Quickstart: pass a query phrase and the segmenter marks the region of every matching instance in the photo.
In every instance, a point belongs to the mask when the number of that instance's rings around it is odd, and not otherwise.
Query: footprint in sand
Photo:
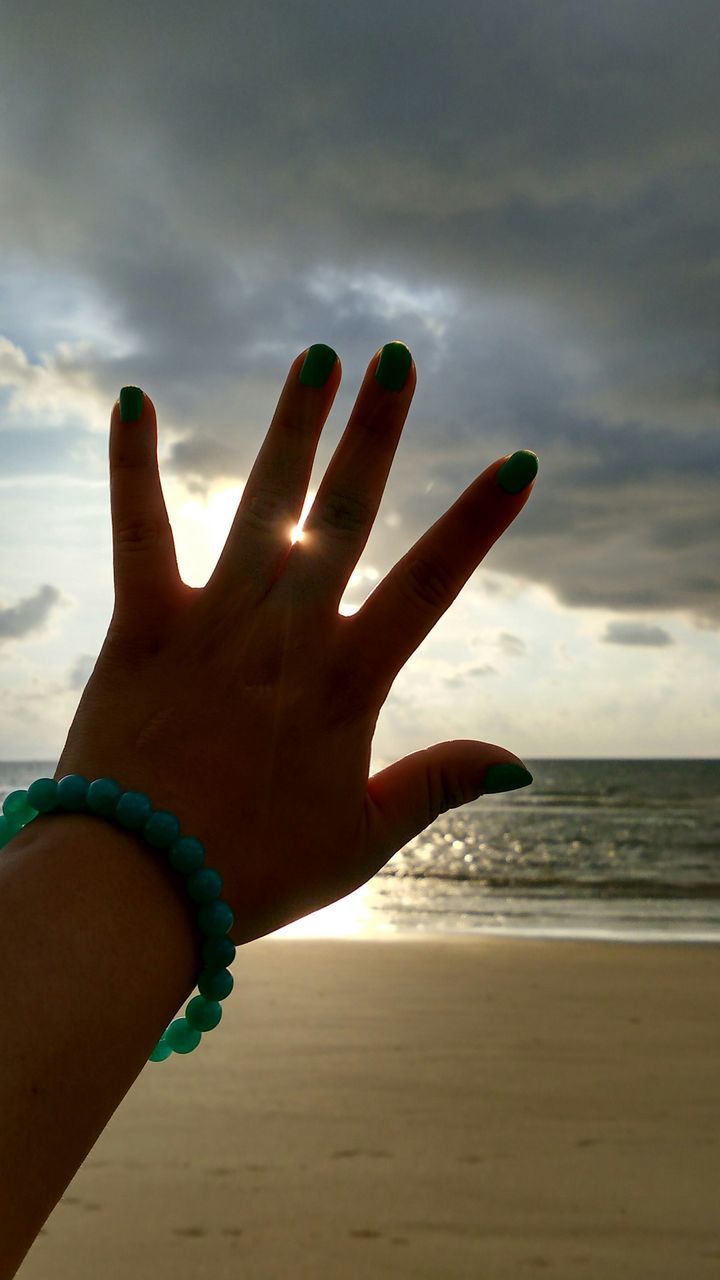
[[[371,1228],[361,1228],[359,1229],[351,1229],[348,1234],[353,1238],[364,1239],[378,1239],[382,1238],[382,1232]],[[390,1243],[397,1245],[409,1245],[410,1241],[407,1237],[390,1237]]]
[[[209,1233],[204,1228],[195,1226],[190,1226],[173,1229],[173,1234],[187,1237],[198,1238],[206,1237]],[[222,1228],[220,1234],[225,1236],[236,1237],[243,1235],[243,1229],[231,1227]]]
[[[365,1149],[348,1149],[332,1152],[332,1158],[346,1158],[360,1156],[368,1156],[374,1158],[392,1158],[393,1153],[385,1150]]]

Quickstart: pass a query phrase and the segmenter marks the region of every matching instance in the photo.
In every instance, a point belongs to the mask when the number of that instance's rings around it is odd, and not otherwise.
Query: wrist
[[[185,891],[183,877],[169,866],[163,850],[154,850],[136,834],[96,815],[64,812],[53,812],[39,815],[20,830],[0,852],[0,867],[16,858],[21,861],[34,851],[34,856],[54,860],[53,871],[64,876],[74,887],[74,897],[86,895],[89,912],[95,913],[97,892],[101,888],[104,904],[110,907],[118,925],[156,944],[158,952],[175,954],[177,979],[191,992],[202,967],[201,939],[192,902]],[[52,903],[51,910],[63,909],[67,897],[61,892]]]

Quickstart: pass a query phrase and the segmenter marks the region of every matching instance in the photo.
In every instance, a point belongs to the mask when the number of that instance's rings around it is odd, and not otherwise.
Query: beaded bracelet
[[[198,905],[197,922],[203,935],[202,954],[204,966],[196,983],[200,994],[190,999],[183,1016],[171,1021],[147,1060],[151,1062],[163,1061],[173,1053],[188,1054],[199,1045],[203,1033],[216,1027],[223,1016],[220,1002],[233,990],[234,980],[228,968],[236,954],[235,946],[227,934],[235,919],[229,904],[221,899],[222,878],[215,869],[203,865],[205,850],[201,842],[193,837],[180,835],[180,823],[174,814],[165,810],[154,810],[148,796],[142,792],[122,789],[112,778],[99,778],[90,782],[80,774],[69,774],[57,781],[50,778],[39,778],[25,790],[14,790],[4,799],[0,821],[0,849],[38,815],[55,811],[94,814],[137,833],[153,848],[167,850],[168,862],[172,869],[186,878],[185,887],[191,899]]]

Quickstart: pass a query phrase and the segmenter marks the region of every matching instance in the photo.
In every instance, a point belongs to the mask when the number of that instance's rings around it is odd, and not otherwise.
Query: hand
[[[123,788],[144,791],[155,806],[176,813],[183,831],[204,843],[206,862],[223,877],[222,895],[236,915],[230,936],[236,945],[253,940],[344,897],[370,879],[400,849],[444,812],[481,795],[485,770],[493,763],[521,763],[517,756],[491,743],[457,740],[421,749],[368,778],[371,744],[379,712],[399,671],[451,604],[479,563],[524,507],[533,486],[511,495],[494,478],[509,454],[491,464],[394,567],[353,616],[337,613],[341,598],[370,534],[416,385],[414,361],[402,390],[384,389],[375,378],[380,352],[370,362],[356,404],[305,523],[302,540],[290,543],[304,503],[317,445],[342,378],[339,358],[323,388],[299,383],[306,350],[292,364],[272,422],[250,475],[221,556],[205,588],[192,588],[182,581],[158,473],[156,408],[147,394],[139,421],[121,423],[118,401],[112,410],[109,448],[115,603],[105,642],[81,699],[54,776],[113,777]]]

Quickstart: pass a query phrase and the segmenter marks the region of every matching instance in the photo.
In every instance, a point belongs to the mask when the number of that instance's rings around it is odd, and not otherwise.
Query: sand
[[[400,1277],[416,1280],[516,1280],[543,1274],[555,1280],[701,1280],[720,1275],[720,945],[650,945],[482,938],[319,941],[270,937],[240,948],[234,966],[236,985],[219,1025],[193,1054],[146,1066],[56,1207],[18,1273],[22,1280],[171,1280],[371,1280]]]

